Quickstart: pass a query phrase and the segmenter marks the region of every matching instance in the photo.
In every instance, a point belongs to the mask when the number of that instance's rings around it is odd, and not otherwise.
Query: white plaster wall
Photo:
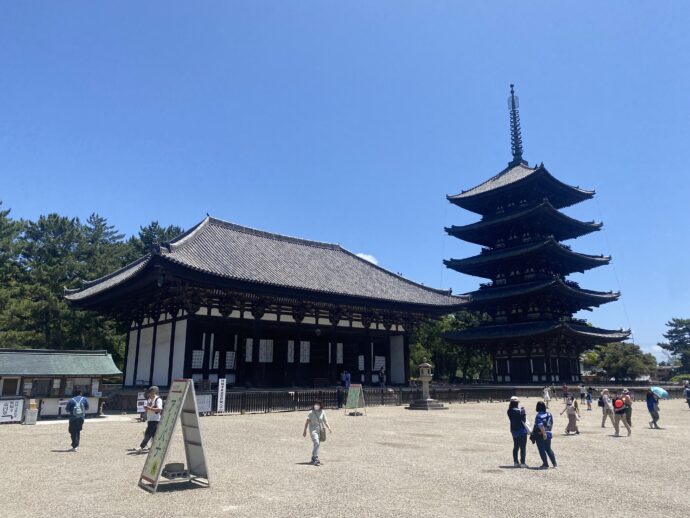
[[[127,362],[125,369],[125,386],[132,386],[134,383],[133,376],[134,366],[135,364],[136,346],[137,331],[136,328],[129,331],[129,346]]]
[[[405,383],[404,374],[404,339],[402,335],[390,336],[390,348],[391,352],[390,363],[390,383],[399,384]]]
[[[183,378],[184,374],[184,365],[185,343],[186,335],[187,319],[176,322],[174,346],[172,378],[174,380]]]
[[[157,330],[154,366],[152,385],[164,386],[167,385],[167,380],[169,360],[171,330],[172,326],[171,323],[159,324]]]
[[[140,381],[144,381],[145,385],[149,383],[149,379],[151,356],[153,332],[153,327],[148,327],[141,330],[140,344],[139,349],[139,360],[137,368],[137,380],[134,380],[135,382]]]

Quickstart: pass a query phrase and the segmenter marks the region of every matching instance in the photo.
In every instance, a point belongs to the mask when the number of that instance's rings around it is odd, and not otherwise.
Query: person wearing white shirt
[[[159,390],[157,386],[151,386],[146,393],[147,401],[144,407],[146,413],[147,425],[142,442],[137,449],[138,452],[142,452],[146,449],[148,444],[154,437],[159,423],[161,419],[161,415],[163,408],[163,403],[162,399],[159,395]]]

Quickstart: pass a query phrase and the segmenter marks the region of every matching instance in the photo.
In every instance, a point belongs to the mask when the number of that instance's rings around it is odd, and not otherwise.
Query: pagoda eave
[[[472,309],[483,309],[487,306],[493,306],[498,303],[511,302],[516,299],[527,298],[539,300],[555,296],[567,301],[572,301],[572,306],[577,306],[581,309],[587,309],[615,301],[619,298],[620,292],[601,292],[582,289],[575,285],[570,284],[558,279],[549,279],[551,280],[525,283],[515,285],[486,287],[466,294],[469,299],[468,307]]]
[[[630,337],[630,332],[622,330],[617,331],[602,329],[581,324],[566,322],[540,321],[536,322],[481,326],[453,332],[445,333],[444,337],[448,342],[460,345],[486,343],[495,343],[499,341],[511,342],[520,340],[527,341],[567,338],[575,342],[591,346],[611,342],[617,342],[625,340]]]

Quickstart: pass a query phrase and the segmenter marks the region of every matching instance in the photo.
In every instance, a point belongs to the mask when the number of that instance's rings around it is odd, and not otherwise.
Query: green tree
[[[681,372],[686,373],[690,373],[690,319],[673,318],[665,324],[668,328],[667,332],[662,336],[668,341],[657,344],[663,349],[669,352],[672,357],[680,361]]]
[[[476,326],[481,322],[482,317],[473,312],[463,311],[454,314],[445,316],[438,320],[422,324],[415,330],[411,342],[410,366],[412,374],[417,372],[417,367],[424,357],[434,366],[434,375],[436,379],[446,378],[452,381],[456,379],[460,370],[464,382],[469,378],[477,377],[491,365],[487,354],[481,350],[463,348],[446,342],[443,337],[444,333]]]
[[[150,252],[156,246],[170,241],[184,232],[182,228],[175,225],[171,225],[166,227],[160,225],[158,221],[154,221],[147,225],[141,226],[138,237],[134,237],[130,238],[129,243],[135,255],[130,259],[133,260]]]
[[[621,380],[629,379],[633,380],[642,375],[650,375],[654,373],[657,365],[656,359],[652,354],[643,352],[638,345],[630,343],[612,343],[604,345],[599,345],[594,349],[598,357],[598,367],[602,368],[609,376]]]

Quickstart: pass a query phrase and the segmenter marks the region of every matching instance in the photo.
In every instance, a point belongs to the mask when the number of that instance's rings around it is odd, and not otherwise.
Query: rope
[[[633,343],[635,342],[631,323],[625,302],[625,298],[621,296],[619,300],[621,301],[626,321],[627,321],[628,328],[631,332],[630,336]],[[608,250],[607,252],[609,256],[613,256],[613,254],[608,234],[605,226],[601,226]],[[623,293],[619,277],[614,263],[613,261],[609,263],[613,269],[614,275],[619,293]],[[595,196],[595,199],[599,213],[600,221],[604,221],[603,213],[599,201]]]

